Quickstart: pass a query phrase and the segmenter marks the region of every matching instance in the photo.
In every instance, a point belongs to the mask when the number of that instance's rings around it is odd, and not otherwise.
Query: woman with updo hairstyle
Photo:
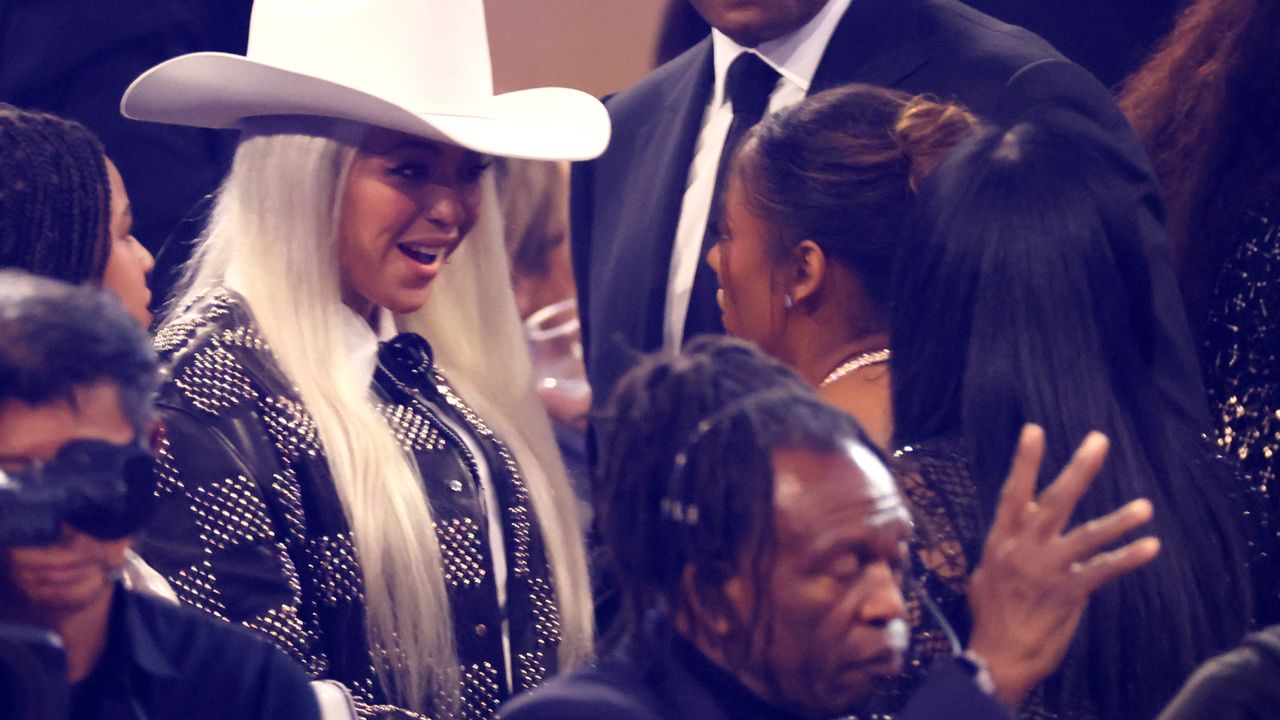
[[[718,296],[727,332],[752,341],[796,370],[828,401],[852,414],[881,448],[889,448],[893,425],[889,396],[889,299],[894,259],[918,184],[941,162],[947,152],[979,126],[979,120],[962,107],[879,87],[852,85],[820,93],[763,121],[748,135],[734,159],[725,197],[720,240],[707,257],[722,286]]]
[[[122,179],[97,138],[81,124],[53,115],[0,104],[0,268],[14,268],[76,284],[96,283],[116,295],[135,319],[145,327],[151,322],[147,276],[154,264],[151,255],[132,235],[132,213]]]
[[[953,147],[980,128],[980,120],[960,106],[874,86],[852,85],[819,93],[764,120],[748,134],[733,161],[721,221],[721,237],[708,258],[722,285],[718,297],[728,333],[750,340],[792,368],[829,403],[851,414],[881,449],[890,450],[894,425],[890,397],[890,308],[895,260],[913,208],[918,187]],[[907,588],[913,634],[901,678],[884,684],[875,709],[891,713],[901,708],[935,661],[956,649],[945,617],[963,617],[967,611],[955,528],[927,526],[928,508],[915,507],[912,514],[925,522],[914,542],[915,575],[925,581]]]
[[[1005,131],[986,131],[958,148],[923,186],[917,211],[902,239],[891,302],[893,397],[898,479],[932,526],[950,526],[959,545],[958,565],[966,573],[977,565],[1022,424],[1037,423],[1046,432],[1042,484],[1068,463],[1079,440],[1096,428],[1109,438],[1112,450],[1090,490],[1082,496],[1070,524],[1134,497],[1148,497],[1155,509],[1149,528],[1163,548],[1155,562],[1094,594],[1061,671],[1031,695],[1021,714],[1025,718],[1152,718],[1200,662],[1237,643],[1250,622],[1247,572],[1230,500],[1232,481],[1209,444],[1157,386],[1156,304],[1151,268],[1139,240],[1140,198],[1125,188],[1125,167],[1070,114],[1050,112]],[[964,615],[952,617],[963,636],[968,621]]]

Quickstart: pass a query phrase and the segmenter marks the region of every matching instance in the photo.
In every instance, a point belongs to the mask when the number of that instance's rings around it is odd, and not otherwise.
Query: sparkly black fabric
[[[959,438],[938,438],[927,442],[901,448],[894,454],[891,466],[911,509],[917,528],[912,550],[920,580],[908,599],[913,626],[912,643],[904,676],[887,699],[888,714],[900,708],[923,681],[928,667],[950,655],[950,649],[942,636],[941,624],[928,615],[919,613],[920,593],[926,594],[954,629],[961,645],[967,645],[972,622],[966,595],[968,578],[980,558],[989,523],[988,514],[981,505],[966,453]],[[1047,704],[1043,685],[1032,690],[1017,713],[1019,720],[1092,720],[1097,715],[1083,707],[1054,708]]]
[[[1258,623],[1263,626],[1280,622],[1280,500],[1276,486],[1280,453],[1280,197],[1268,205],[1250,212],[1240,230],[1235,249],[1219,272],[1203,345],[1207,385],[1214,414],[1219,450],[1237,462],[1248,483],[1245,495],[1245,527],[1249,534],[1252,574],[1255,579]]]
[[[338,680],[351,690],[361,716],[423,717],[393,706],[377,677],[365,633],[362,572],[346,518],[314,423],[272,357],[241,299],[231,292],[210,293],[157,334],[156,345],[171,371],[159,397],[168,430],[158,455],[155,523],[140,538],[140,552],[166,577],[184,602],[259,632],[305,666],[313,678]],[[420,336],[405,334],[381,345],[372,388],[395,439],[417,462],[431,505],[451,607],[460,666],[459,710],[461,718],[489,718],[509,694],[501,624],[508,619],[514,691],[535,686],[555,671],[560,622],[552,579],[526,486],[511,452],[455,393],[431,359],[430,347]],[[476,464],[486,462],[500,506],[507,569],[505,609],[499,607],[488,533],[488,511]],[[444,417],[468,431],[486,457],[475,458]],[[451,717],[447,705],[436,700],[432,717]]]
[[[969,554],[964,538],[979,535],[965,525],[974,514],[970,507],[975,501],[971,483],[966,481],[947,485],[946,489],[936,492],[925,484],[927,478],[948,484],[947,474],[934,472],[935,457],[915,453],[915,448],[904,448],[895,454],[890,465],[912,512],[915,530],[912,546],[912,566],[905,590],[911,637],[901,675],[891,683],[886,683],[862,720],[877,720],[891,718],[905,707],[935,665],[951,658],[959,649],[953,641],[952,627],[958,638],[967,636],[969,623],[965,594]]]

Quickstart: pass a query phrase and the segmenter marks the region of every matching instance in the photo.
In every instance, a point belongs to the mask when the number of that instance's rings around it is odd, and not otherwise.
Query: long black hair
[[[1153,383],[1155,311],[1147,262],[1135,227],[1137,198],[1126,190],[1106,149],[1045,123],[987,132],[965,142],[924,186],[913,227],[904,239],[892,309],[893,401],[898,445],[959,435],[971,454],[973,475],[986,508],[993,511],[1022,423],[1037,422],[1046,429],[1047,446],[1041,481],[1053,478],[1088,431],[1096,428],[1109,435],[1113,446],[1104,470],[1077,507],[1077,518],[1095,518],[1136,497],[1148,497],[1157,509],[1151,527],[1165,548],[1155,563],[1100,590],[1092,599],[1082,629],[1058,678],[1049,687],[1051,704],[1084,702],[1106,718],[1151,718],[1200,661],[1237,641],[1248,625],[1245,571],[1229,502],[1230,480],[1217,470],[1208,445],[1169,408]]]

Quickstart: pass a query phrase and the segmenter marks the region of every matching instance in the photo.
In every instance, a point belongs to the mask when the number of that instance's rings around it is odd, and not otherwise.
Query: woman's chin
[[[384,298],[380,298],[375,304],[398,315],[405,315],[414,313],[423,308],[427,301],[428,291],[425,288],[391,294]]]

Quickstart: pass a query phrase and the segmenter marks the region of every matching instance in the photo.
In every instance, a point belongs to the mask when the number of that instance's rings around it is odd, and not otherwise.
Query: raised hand
[[[1028,424],[1023,430],[985,547],[982,560],[970,579],[968,594],[974,620],[970,649],[986,660],[999,698],[1015,710],[1027,692],[1056,668],[1063,658],[1092,592],[1102,585],[1151,561],[1161,549],[1158,539],[1148,536],[1113,550],[1105,550],[1129,532],[1151,520],[1153,509],[1148,499],[1136,499],[1108,515],[1088,521],[1063,534],[1075,506],[1103,465],[1110,444],[1104,435],[1094,432],[1085,438],[1065,468],[1039,496],[1035,495],[1036,481],[1044,450],[1044,434],[1040,427]]]

